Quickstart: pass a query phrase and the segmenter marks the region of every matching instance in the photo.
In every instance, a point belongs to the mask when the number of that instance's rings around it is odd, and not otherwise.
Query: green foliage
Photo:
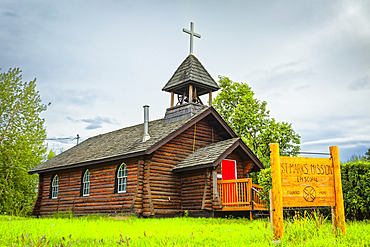
[[[56,156],[54,152],[51,150],[50,149],[48,156],[47,155],[47,160],[48,160]]]
[[[251,88],[246,84],[232,81],[227,77],[219,76],[219,83],[221,90],[213,102],[213,106],[234,131],[236,135],[240,136],[250,149],[258,156],[265,166],[269,166],[269,143],[278,143],[281,151],[284,155],[295,156],[300,149],[300,137],[293,129],[291,125],[285,122],[278,122],[273,118],[270,117],[270,113],[266,108],[267,103],[264,101],[260,101],[254,97],[254,93]]]
[[[29,176],[27,171],[39,164],[42,160],[46,150],[43,142],[46,136],[44,125],[44,119],[40,118],[39,114],[47,108],[42,104],[38,91],[36,91],[36,79],[29,82],[22,82],[21,70],[16,68],[0,74],[0,213],[7,214],[24,215],[30,212],[34,202],[36,193],[37,175]]]
[[[370,162],[358,161],[356,162],[352,162],[346,163],[341,165],[341,173],[342,179],[343,195],[345,210],[346,218],[351,219],[355,219],[359,220],[366,219],[370,219]]]
[[[271,171],[271,167],[264,169],[259,172],[258,175],[257,179],[258,183],[262,190],[262,194],[265,196],[260,198],[264,201],[269,207],[269,192],[271,188],[272,190],[272,182]]]
[[[83,217],[69,218],[43,218],[39,219],[31,218],[7,217],[0,217],[0,246],[7,246],[140,246],[263,246],[278,246],[271,241],[270,221],[264,220],[232,219],[216,218],[180,218],[150,219],[101,217],[97,218]],[[370,228],[369,222],[347,222],[347,237],[340,236],[336,237],[331,222],[319,216],[317,218],[303,215],[284,222],[285,234],[279,246],[367,246],[370,241]]]
[[[364,158],[365,156],[365,160],[370,162],[370,147],[367,152],[366,151]]]
[[[345,162],[348,163],[353,162],[366,161],[366,157],[361,155],[354,154],[350,156],[350,158]]]

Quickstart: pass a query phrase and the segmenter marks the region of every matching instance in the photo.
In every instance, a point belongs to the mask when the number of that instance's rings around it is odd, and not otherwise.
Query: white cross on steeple
[[[201,35],[194,32],[194,24],[192,21],[190,24],[190,31],[184,28],[183,27],[183,32],[184,32],[190,35],[190,54],[193,54],[193,38],[194,36],[198,38],[201,38]]]

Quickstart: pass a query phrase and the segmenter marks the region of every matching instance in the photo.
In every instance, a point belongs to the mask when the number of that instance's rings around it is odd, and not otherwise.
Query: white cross
[[[201,38],[201,35],[194,32],[194,24],[192,21],[190,24],[190,31],[184,28],[183,27],[183,32],[184,32],[190,35],[190,54],[193,54],[193,38],[194,36],[198,38]]]

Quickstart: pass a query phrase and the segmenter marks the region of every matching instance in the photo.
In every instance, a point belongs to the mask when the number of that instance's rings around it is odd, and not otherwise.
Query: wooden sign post
[[[335,229],[339,228],[342,234],[346,234],[344,212],[340,165],[338,147],[330,147],[330,152],[331,158],[317,158],[295,157],[279,156],[279,144],[270,144],[271,155],[270,156],[271,164],[272,186],[272,214],[273,235],[275,240],[282,238],[284,232],[283,225],[283,207],[310,207],[329,206],[333,207],[333,225]]]

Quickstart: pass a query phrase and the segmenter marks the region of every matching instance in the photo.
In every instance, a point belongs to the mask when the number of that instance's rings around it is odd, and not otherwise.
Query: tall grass
[[[151,219],[139,219],[135,217],[107,217],[55,218],[44,218],[40,219],[0,216],[0,246],[7,246],[277,246],[271,240],[270,222],[266,220],[229,219],[181,218]],[[347,222],[347,237],[340,236],[336,237],[332,229],[331,223],[324,219],[310,217],[302,215],[285,221],[285,235],[279,246],[370,246],[370,222]]]

